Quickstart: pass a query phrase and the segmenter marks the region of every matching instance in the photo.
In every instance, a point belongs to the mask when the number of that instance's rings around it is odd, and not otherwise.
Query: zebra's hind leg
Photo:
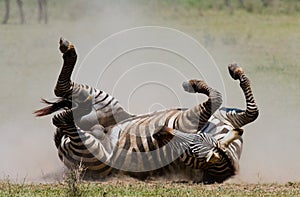
[[[226,115],[228,119],[232,124],[234,128],[239,128],[247,124],[252,122],[257,118],[259,113],[258,108],[254,99],[254,98],[251,87],[251,83],[249,79],[246,75],[242,68],[236,64],[231,64],[228,66],[229,72],[230,74],[233,79],[241,81],[240,82],[240,86],[243,91],[246,101],[246,110],[236,110],[232,109],[227,111]]]
[[[73,44],[66,40],[67,39],[60,38],[59,44],[59,48],[62,53],[63,53],[63,64],[57,83],[54,92],[56,96],[61,97],[65,97],[65,98],[69,97],[72,93],[73,85],[71,81],[71,76],[75,65],[77,60],[77,55]]]
[[[63,65],[58,79],[54,90],[55,96],[59,97],[56,102],[50,102],[44,99],[41,100],[45,103],[49,105],[48,106],[39,110],[35,111],[36,116],[44,116],[52,113],[64,108],[65,109],[72,109],[72,102],[77,101],[72,98],[75,91],[77,95],[82,95],[78,101],[82,101],[86,100],[89,95],[88,92],[78,91],[82,89],[77,87],[79,86],[71,81],[71,75],[73,71],[77,59],[77,55],[73,44],[62,38],[60,38],[59,44],[59,48],[63,55]]]
[[[200,130],[206,124],[208,120],[215,111],[219,108],[222,103],[222,97],[221,93],[214,89],[208,86],[204,81],[200,80],[191,80],[187,82],[184,82],[182,85],[185,91],[192,93],[200,93],[204,94],[208,96],[208,100],[183,112],[181,116],[179,117],[177,122],[178,124],[176,128],[182,131],[191,133],[195,133]]]
[[[63,53],[63,66],[60,74],[54,91],[56,96],[65,98],[72,101],[73,105],[75,104],[75,106],[84,101],[89,98],[87,97],[93,96],[89,88],[84,88],[84,85],[78,84],[75,83],[71,81],[71,76],[75,65],[77,60],[77,56],[76,51],[73,44],[65,39],[61,38],[60,37],[59,46],[60,51]]]
[[[89,170],[93,172],[93,174],[99,173],[99,176],[105,176],[111,172],[112,168],[107,166],[105,162],[109,161],[110,155],[111,153],[107,151],[113,148],[106,146],[96,139],[97,136],[92,136],[102,131],[95,131],[101,127],[93,128],[93,133],[81,129],[76,123],[80,121],[81,117],[89,113],[92,108],[92,98],[88,96],[88,99],[80,104],[75,108],[69,109],[55,115],[52,120],[54,125],[58,128],[54,138],[58,151],[60,158],[68,168],[73,169],[77,169],[78,165],[83,166],[84,169]]]

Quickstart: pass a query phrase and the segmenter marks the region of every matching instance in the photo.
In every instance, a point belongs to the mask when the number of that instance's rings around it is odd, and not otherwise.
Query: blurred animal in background
[[[48,15],[47,0],[37,0],[38,6],[38,21],[39,23],[44,22],[46,25],[48,22]],[[4,0],[5,4],[5,13],[4,18],[2,22],[3,24],[7,24],[10,16],[10,6],[11,0]],[[24,24],[26,20],[25,21],[25,16],[23,6],[23,0],[16,0],[18,8],[20,15],[20,23],[23,24]]]

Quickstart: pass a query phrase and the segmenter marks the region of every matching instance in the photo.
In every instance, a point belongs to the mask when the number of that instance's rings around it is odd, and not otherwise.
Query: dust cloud
[[[53,140],[54,128],[51,122],[51,117],[35,118],[32,112],[44,106],[38,101],[41,97],[50,99],[54,97],[53,90],[61,65],[61,56],[58,50],[58,39],[62,36],[74,42],[79,56],[77,65],[84,63],[84,58],[95,45],[110,35],[125,29],[139,26],[150,25],[168,26],[185,32],[189,35],[189,30],[176,23],[157,18],[150,18],[147,14],[156,6],[149,3],[149,8],[140,6],[132,1],[116,1],[118,4],[107,1],[69,1],[60,8],[54,0],[49,6],[49,25],[40,25],[30,22],[22,26],[11,24],[7,26],[0,26],[1,37],[0,41],[1,91],[1,116],[0,120],[1,142],[0,154],[2,158],[0,164],[0,175],[2,179],[8,178],[18,182],[25,180],[29,182],[50,182],[62,180],[63,164],[59,161]],[[257,121],[250,125],[246,125],[244,136],[244,148],[240,165],[240,174],[230,181],[237,182],[275,182],[300,181],[300,158],[298,153],[300,136],[297,98],[279,81],[273,81],[271,76],[262,76],[253,72],[248,74],[252,80],[254,93],[260,109],[260,115]],[[174,56],[164,55],[160,52],[148,50],[137,53],[138,59],[149,58],[146,62],[156,55],[162,58],[156,61],[170,60],[169,64],[173,65],[178,69],[183,68],[184,76],[178,75],[171,76],[167,71],[163,71],[164,76],[160,76],[159,64],[153,64],[153,73],[146,68],[138,73],[133,72],[129,75],[124,77],[119,85],[111,82],[116,75],[120,76],[124,72],[140,62],[129,56],[116,62],[101,80],[89,82],[90,77],[89,73],[84,74],[84,67],[77,66],[74,73],[78,82],[93,85],[113,94],[131,113],[145,113],[155,110],[173,107],[189,107],[205,99],[205,97],[189,95],[183,92],[180,87],[183,80],[193,78],[197,76],[185,61],[177,59],[171,60]],[[233,54],[227,54],[220,48],[211,50],[219,68],[224,81],[224,89],[220,90],[227,96],[223,105],[244,108],[244,98],[237,82],[231,80],[226,69],[226,65],[236,59]],[[147,71],[147,77],[157,80],[167,76],[167,89],[162,86],[152,86],[147,89],[138,89],[134,92],[131,91],[139,81],[133,81],[133,76],[139,79],[146,76],[138,76],[143,71]],[[95,68],[101,67],[101,59],[94,61]],[[244,65],[251,67],[246,62],[240,61]],[[129,44],[124,41],[123,45]],[[126,85],[130,86],[127,91]]]

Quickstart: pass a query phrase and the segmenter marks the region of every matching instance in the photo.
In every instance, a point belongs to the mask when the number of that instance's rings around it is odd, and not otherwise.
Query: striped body
[[[175,120],[185,111],[178,109],[157,112],[150,114],[137,116],[123,121],[106,129],[106,136],[100,139],[96,138],[97,133],[93,134],[75,128],[73,131],[80,134],[80,140],[69,139],[69,137],[65,138],[60,145],[59,152],[60,157],[67,166],[71,168],[80,163],[87,168],[87,174],[94,178],[105,177],[114,169],[127,172],[136,177],[145,178],[149,175],[153,174],[153,172],[162,168],[172,171],[177,161],[185,164],[187,168],[200,169],[204,171],[204,179],[206,174],[220,174],[221,182],[236,173],[242,148],[242,140],[240,138],[231,143],[226,151],[218,149],[217,141],[223,138],[233,127],[221,121],[220,117],[212,116],[200,133],[204,133],[208,138],[213,140],[212,146],[201,146],[202,149],[208,147],[207,152],[202,150],[198,152],[203,154],[200,158],[187,152],[190,149],[195,149],[199,144],[197,139],[194,144],[189,141],[200,134],[188,134],[180,131],[176,131],[186,136],[185,140],[180,139],[177,146],[172,145],[172,143],[167,143],[161,146],[159,138],[158,140],[153,136],[166,124],[168,128],[177,129]],[[221,156],[220,159],[207,162],[206,154],[217,148]],[[182,145],[186,140],[190,144],[186,146]],[[104,132],[100,130],[96,132]],[[71,147],[79,147],[76,149]],[[218,169],[222,169],[221,173]]]
[[[192,80],[183,83],[184,90],[191,93],[199,93],[207,95],[208,99],[204,102],[188,109],[171,109],[143,115],[133,115],[125,111],[116,99],[104,92],[88,86],[74,83],[70,79],[77,59],[77,55],[73,45],[66,40],[60,39],[60,49],[63,54],[64,63],[54,91],[59,100],[53,103],[45,101],[49,106],[37,111],[37,116],[43,116],[62,109],[66,110],[54,116],[53,123],[57,128],[54,138],[60,159],[70,168],[76,168],[80,163],[86,170],[86,177],[96,179],[100,177],[105,177],[114,170],[122,171],[140,178],[144,178],[162,169],[171,171],[183,165],[188,169],[199,169],[204,172],[200,180],[208,183],[221,182],[235,174],[238,169],[238,162],[242,149],[241,127],[255,120],[258,115],[258,110],[251,91],[250,82],[241,68],[235,65],[229,65],[229,72],[233,79],[238,79],[245,96],[247,105],[246,111],[232,108],[219,108],[222,103],[222,98],[219,92],[209,87],[203,80]]]

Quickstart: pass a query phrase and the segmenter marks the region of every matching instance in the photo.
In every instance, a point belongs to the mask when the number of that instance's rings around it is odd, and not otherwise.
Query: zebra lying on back
[[[63,54],[63,66],[55,88],[55,95],[59,97],[58,101],[53,103],[44,100],[49,106],[37,111],[36,116],[43,116],[65,108],[64,112],[54,115],[53,123],[57,128],[54,138],[59,157],[69,169],[81,164],[85,167],[87,176],[97,179],[111,174],[112,170],[119,170],[142,179],[162,169],[170,171],[176,169],[183,164],[190,169],[199,169],[203,171],[202,181],[207,183],[222,182],[235,174],[238,169],[238,163],[242,149],[242,126],[254,121],[258,115],[258,110],[251,89],[249,80],[242,69],[234,64],[229,65],[229,71],[233,79],[238,80],[246,98],[247,106],[246,111],[232,108],[219,108],[222,103],[221,94],[207,85],[203,80],[193,80],[183,83],[184,90],[188,92],[202,93],[208,96],[208,100],[189,109],[171,109],[143,115],[133,115],[125,111],[116,99],[104,92],[86,85],[77,84],[71,81],[71,76],[77,59],[77,55],[74,46],[65,39],[60,39],[60,50]]]

